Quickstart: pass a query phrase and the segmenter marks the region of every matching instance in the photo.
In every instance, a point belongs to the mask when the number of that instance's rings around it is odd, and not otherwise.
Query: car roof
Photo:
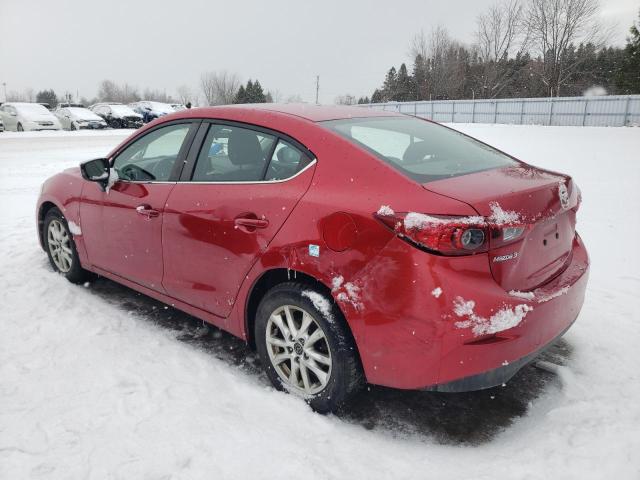
[[[373,117],[398,116],[404,116],[394,112],[374,110],[364,107],[342,106],[330,106],[310,104],[289,104],[261,103],[259,104],[240,104],[200,108],[184,111],[174,114],[173,118],[183,117],[193,117],[197,111],[197,116],[214,118],[222,112],[220,111],[229,109],[238,110],[255,111],[260,110],[288,115],[296,116],[314,122],[352,118]]]

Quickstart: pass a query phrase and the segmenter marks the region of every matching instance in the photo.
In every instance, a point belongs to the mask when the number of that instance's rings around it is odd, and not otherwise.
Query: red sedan
[[[162,301],[239,336],[255,347],[275,388],[299,394],[317,411],[333,411],[350,398],[364,382],[398,388],[451,391],[477,390],[502,384],[569,328],[582,307],[590,260],[575,227],[581,192],[569,176],[534,167],[456,131],[422,119],[350,107],[253,105],[186,110],[167,116],[140,129],[108,155],[63,172],[45,181],[37,207],[38,234],[53,267],[73,282],[83,282],[90,271]]]

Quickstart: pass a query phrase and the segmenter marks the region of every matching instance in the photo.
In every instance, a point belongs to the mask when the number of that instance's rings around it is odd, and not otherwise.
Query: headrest
[[[244,129],[234,128],[231,133],[228,140],[228,156],[230,161],[235,165],[259,164],[263,159],[263,154],[256,133]]]

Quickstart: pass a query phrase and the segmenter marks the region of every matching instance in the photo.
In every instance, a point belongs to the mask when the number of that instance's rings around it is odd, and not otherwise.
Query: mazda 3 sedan
[[[83,282],[91,271],[185,311],[243,339],[256,349],[274,387],[302,396],[317,412],[332,412],[350,399],[365,382],[396,388],[453,392],[483,389],[504,383],[570,327],[582,307],[590,260],[575,227],[581,192],[569,176],[531,166],[459,132],[423,119],[359,108],[265,104],[185,110],[158,119],[133,134],[105,158],[93,159],[46,180],[36,208],[39,239],[54,269],[73,282]]]

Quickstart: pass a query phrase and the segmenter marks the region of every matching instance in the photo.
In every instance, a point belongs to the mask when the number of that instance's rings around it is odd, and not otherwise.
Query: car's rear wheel
[[[57,208],[52,208],[46,214],[43,226],[43,235],[45,246],[50,263],[53,269],[64,276],[73,283],[81,283],[88,279],[89,273],[81,267],[74,240],[65,218]]]
[[[71,122],[70,126],[70,130],[73,131],[77,130],[76,129],[76,127],[74,123],[74,122]]]
[[[258,354],[270,380],[277,389],[300,395],[315,410],[322,413],[335,411],[355,394],[363,383],[360,364],[353,340],[340,311],[330,297],[306,285],[293,282],[288,282],[276,286],[266,293],[258,308],[255,326],[255,337]]]
[[[17,130],[18,132],[22,132],[24,131],[23,127],[21,123],[18,123],[17,126]]]

